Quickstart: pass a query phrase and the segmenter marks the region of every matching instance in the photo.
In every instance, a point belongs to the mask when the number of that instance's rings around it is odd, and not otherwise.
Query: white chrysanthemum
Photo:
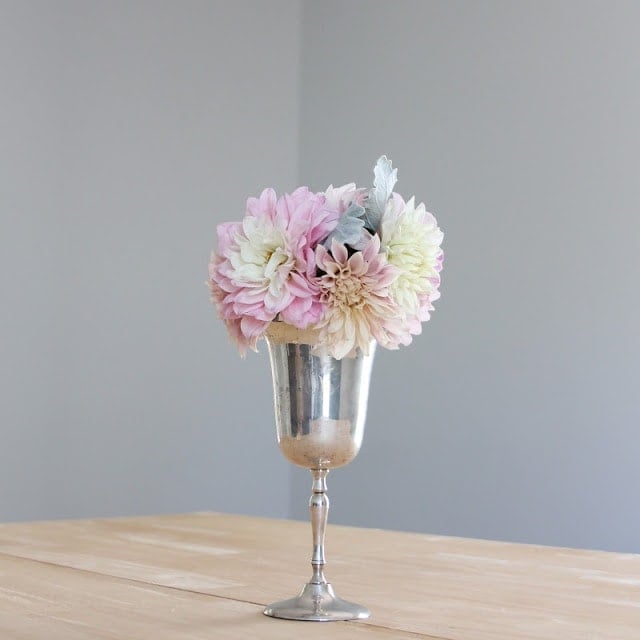
[[[416,208],[413,197],[405,204],[400,197],[395,195],[390,200],[381,222],[381,249],[386,253],[388,262],[399,270],[399,275],[390,286],[391,296],[404,312],[408,321],[411,325],[411,333],[420,333],[420,322],[429,319],[429,313],[433,308],[431,303],[439,297],[440,272],[442,267],[443,254],[440,246],[444,237],[434,216],[426,210],[422,202]]]
[[[237,282],[249,285],[251,293],[259,293],[264,300],[264,306],[274,314],[287,305],[291,296],[287,287],[290,274],[295,266],[295,259],[288,245],[285,234],[282,229],[275,226],[271,220],[265,216],[261,218],[247,216],[242,223],[243,233],[237,235],[235,251],[230,252],[229,260],[235,272],[234,277]]]
[[[265,189],[259,198],[248,198],[247,213],[241,223],[225,223],[218,226],[218,253],[213,254],[209,266],[211,295],[220,315],[226,323],[232,338],[243,353],[248,347],[254,348],[257,340],[276,317],[298,328],[305,328],[319,320],[324,308],[319,298],[319,289],[315,282],[316,270],[314,250],[318,242],[331,232],[337,221],[338,213],[327,209],[323,197],[301,188],[278,199],[273,189]]]

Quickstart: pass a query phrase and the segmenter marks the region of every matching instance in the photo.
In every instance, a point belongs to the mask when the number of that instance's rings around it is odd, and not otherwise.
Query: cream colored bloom
[[[373,236],[363,250],[349,255],[348,248],[333,240],[330,254],[321,244],[316,248],[316,262],[323,274],[318,278],[322,302],[327,309],[317,327],[320,331],[320,344],[327,348],[329,354],[338,359],[355,354],[358,348],[368,355],[371,342],[375,340],[383,347],[394,349],[411,337],[405,332],[402,313],[389,295],[389,286],[396,276],[396,269],[388,264],[383,253],[379,252],[380,246],[378,236]]]
[[[411,333],[417,334],[421,332],[420,323],[429,319],[429,313],[433,308],[431,303],[439,297],[440,272],[442,267],[443,254],[440,246],[444,237],[433,215],[426,211],[423,202],[416,207],[413,197],[406,203],[395,193],[393,198],[389,201],[381,222],[381,250],[387,254],[388,263],[396,267],[399,272],[398,277],[390,284],[390,294],[405,314]]]

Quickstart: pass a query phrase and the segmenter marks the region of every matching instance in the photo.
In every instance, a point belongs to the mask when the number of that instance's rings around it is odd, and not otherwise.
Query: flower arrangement
[[[410,344],[413,335],[421,333],[421,323],[429,319],[435,300],[439,298],[440,273],[443,261],[441,246],[443,235],[434,216],[412,198],[406,202],[394,189],[398,172],[384,155],[374,169],[374,186],[370,189],[357,188],[353,183],[314,194],[306,186],[277,198],[274,189],[266,188],[258,198],[247,199],[246,215],[241,222],[226,222],[217,227],[218,251],[212,253],[209,265],[209,284],[212,301],[243,356],[264,335],[271,322],[280,321],[301,329],[317,329],[319,342],[335,359],[350,356],[360,349],[367,353],[372,339],[389,350]]]

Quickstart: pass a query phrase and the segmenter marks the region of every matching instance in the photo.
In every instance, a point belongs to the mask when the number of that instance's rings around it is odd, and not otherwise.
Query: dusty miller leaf
[[[378,160],[374,169],[374,186],[369,192],[365,205],[365,227],[373,233],[377,232],[382,216],[397,180],[397,169],[392,169],[392,162],[383,155]]]
[[[336,227],[323,243],[326,248],[330,249],[331,243],[333,239],[342,244],[353,246],[358,243],[362,235],[362,231],[365,223],[362,218],[365,213],[365,209],[360,205],[353,203],[342,215]]]
[[[360,242],[365,224],[364,220],[362,219],[365,214],[365,209],[360,205],[353,203],[342,215],[336,227],[323,243],[327,249],[331,249],[331,243],[334,239],[338,242],[344,245],[348,245],[355,248]]]

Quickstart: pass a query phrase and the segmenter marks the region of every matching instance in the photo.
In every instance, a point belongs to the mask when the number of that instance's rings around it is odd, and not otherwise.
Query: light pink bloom
[[[350,256],[345,246],[333,240],[330,254],[321,244],[316,250],[316,261],[319,268],[326,273],[319,277],[321,300],[326,305],[326,311],[318,326],[320,330],[320,344],[326,347],[331,356],[338,358],[354,355],[358,348],[368,354],[371,341],[376,340],[381,346],[393,349],[411,339],[403,329],[402,313],[389,294],[389,287],[398,275],[397,269],[387,263],[385,255],[380,253],[380,239],[374,235],[362,251],[355,252]]]
[[[353,203],[363,205],[367,194],[367,190],[362,188],[358,189],[354,183],[349,183],[339,187],[334,187],[330,185],[325,192],[326,203],[328,208],[337,210],[341,214]]]
[[[209,266],[209,280],[212,297],[232,339],[243,353],[249,348],[255,349],[256,343],[270,322],[277,318],[300,328],[306,328],[318,321],[324,310],[315,276],[315,248],[336,226],[339,215],[338,210],[327,208],[324,196],[311,193],[305,186],[278,199],[272,189],[265,189],[259,198],[248,198],[246,215],[241,223],[226,223],[218,226],[218,253],[213,253]]]

